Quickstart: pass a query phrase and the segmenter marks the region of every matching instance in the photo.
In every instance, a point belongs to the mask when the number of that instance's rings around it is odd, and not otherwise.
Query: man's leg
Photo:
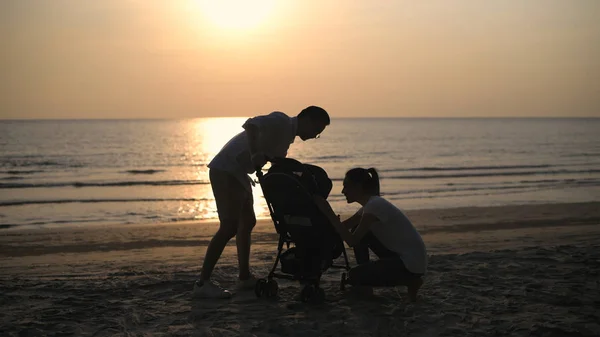
[[[237,180],[237,179],[226,172],[211,169],[209,173],[214,196],[216,202],[220,220],[220,227],[208,245],[200,277],[202,281],[209,280],[216,264],[229,240],[236,235],[241,215],[241,210],[243,199],[245,195],[243,187]]]
[[[239,271],[239,279],[243,281],[249,279],[251,275],[249,263],[251,243],[251,233],[256,223],[256,219],[253,207],[253,201],[252,194],[248,193],[248,196],[243,204],[242,208],[240,221],[236,236],[236,242],[238,255]]]
[[[211,276],[215,266],[219,259],[225,247],[231,238],[233,238],[236,234],[236,225],[237,221],[232,221],[221,221],[219,230],[215,234],[208,245],[201,272],[200,279],[204,281],[209,280]]]

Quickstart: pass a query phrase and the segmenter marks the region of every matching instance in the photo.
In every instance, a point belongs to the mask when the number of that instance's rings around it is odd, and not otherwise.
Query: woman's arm
[[[352,247],[358,244],[363,237],[370,229],[372,223],[378,221],[377,217],[371,214],[365,214],[360,217],[358,226],[354,232],[350,232],[346,226],[341,222],[332,209],[329,203],[323,198],[319,196],[314,196],[314,200],[316,204],[333,226],[347,244]],[[356,216],[360,212],[357,212]]]
[[[363,214],[361,207],[361,209],[349,218],[343,221],[342,222],[347,229],[351,230],[357,227],[359,224]]]
[[[358,245],[362,239],[370,230],[372,224],[378,221],[378,219],[375,215],[368,213],[364,213],[361,218],[358,227],[351,233],[345,228],[342,227],[346,232],[351,234],[350,241],[346,241],[348,245],[352,247]]]

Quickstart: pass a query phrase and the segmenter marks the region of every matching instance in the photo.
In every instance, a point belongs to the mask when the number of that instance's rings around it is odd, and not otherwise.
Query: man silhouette
[[[236,236],[239,270],[238,289],[248,289],[254,287],[256,280],[250,271],[249,260],[251,241],[251,232],[256,223],[253,204],[250,174],[266,165],[266,158],[286,157],[290,144],[294,142],[295,137],[299,136],[303,141],[318,137],[330,123],[329,114],[323,109],[316,106],[309,106],[294,117],[290,117],[280,111],[248,119],[243,125],[244,131],[233,137],[220,151],[209,164],[209,176],[218,211],[220,226],[207,248],[200,277],[194,284],[193,296],[204,298],[229,298],[232,294],[210,279],[213,269],[230,239]]]

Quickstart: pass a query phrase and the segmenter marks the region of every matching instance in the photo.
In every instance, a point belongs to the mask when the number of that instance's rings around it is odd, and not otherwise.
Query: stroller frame
[[[280,262],[285,244],[287,250],[294,241],[287,232],[280,232],[279,229],[287,226],[282,217],[278,217],[263,187],[264,176],[261,169],[257,169],[256,174],[268,207],[271,218],[279,235],[277,250],[277,255],[274,263],[266,279],[262,278],[257,281],[255,288],[255,293],[257,297],[275,297],[278,293],[278,285],[275,278],[284,279],[295,281],[300,281],[304,286],[300,294],[300,298],[302,302],[307,302],[320,303],[324,301],[325,295],[323,288],[320,287],[320,280],[324,270],[319,270],[317,277],[297,277],[297,275],[292,275],[276,272],[277,267]],[[336,265],[333,259],[331,265],[327,268],[342,269],[346,271],[341,275],[340,288],[342,291],[347,281],[347,276],[346,272],[350,271],[350,266],[345,246],[340,236],[339,240],[342,248],[342,253],[344,260],[344,265]],[[283,173],[274,173],[278,175]]]

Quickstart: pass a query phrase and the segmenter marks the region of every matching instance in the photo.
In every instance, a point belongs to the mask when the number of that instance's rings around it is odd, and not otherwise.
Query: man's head
[[[326,126],[330,124],[330,119],[328,114],[325,110],[320,107],[314,106],[309,106],[301,111],[298,115],[298,122],[297,135],[304,141],[310,139],[317,138],[322,133]]]

